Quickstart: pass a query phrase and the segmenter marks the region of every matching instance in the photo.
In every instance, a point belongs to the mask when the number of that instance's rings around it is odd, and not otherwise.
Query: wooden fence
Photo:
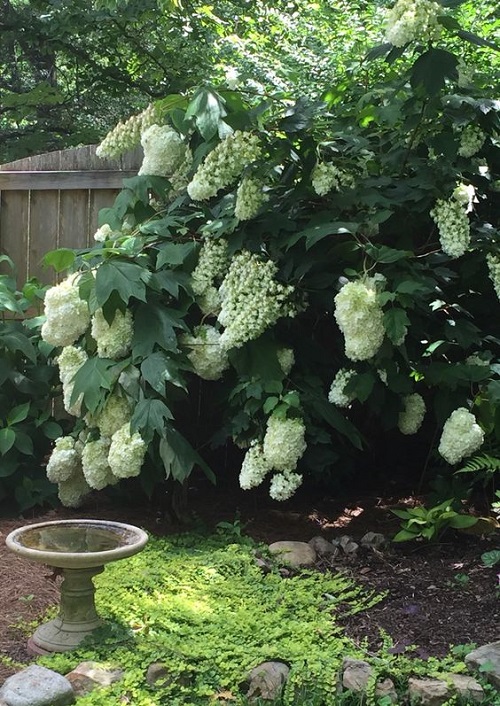
[[[124,178],[136,175],[141,162],[140,149],[117,160],[102,160],[95,155],[95,145],[44,154],[0,165],[0,252],[9,256],[16,264],[19,286],[30,277],[35,276],[45,283],[53,283],[56,278],[53,268],[44,268],[40,262],[46,252],[60,247],[85,248],[93,242],[93,236],[97,228],[98,213],[101,208],[111,206]]]

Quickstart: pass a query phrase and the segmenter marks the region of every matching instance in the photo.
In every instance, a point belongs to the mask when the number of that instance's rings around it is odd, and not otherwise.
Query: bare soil
[[[488,534],[449,534],[438,544],[389,544],[381,551],[360,549],[354,557],[339,556],[330,562],[320,558],[317,570],[346,570],[366,587],[384,595],[384,599],[370,610],[347,618],[344,623],[347,634],[358,642],[366,641],[371,652],[382,645],[382,631],[392,638],[394,652],[401,652],[414,645],[419,657],[442,656],[454,645],[473,643],[479,645],[499,639],[500,595],[498,569],[483,567],[480,557],[483,552],[500,548],[500,532]],[[390,511],[390,507],[414,502],[413,498],[364,498],[343,501],[308,497],[297,498],[284,504],[274,503],[264,496],[256,493],[237,494],[209,493],[205,489],[192,493],[190,505],[195,521],[210,528],[222,521],[234,523],[255,539],[268,543],[283,539],[307,541],[318,534],[329,540],[347,533],[357,541],[368,531],[380,532],[391,538],[399,529],[399,521]],[[4,539],[10,531],[24,524],[48,520],[83,517],[120,520],[141,526],[153,533],[163,535],[188,529],[169,522],[151,507],[117,508],[100,500],[92,499],[76,512],[64,508],[22,517],[0,518],[0,655],[23,663],[31,660],[26,650],[27,624],[39,622],[45,610],[58,602],[58,580],[47,567],[26,561],[6,550]],[[0,683],[17,669],[0,663]]]

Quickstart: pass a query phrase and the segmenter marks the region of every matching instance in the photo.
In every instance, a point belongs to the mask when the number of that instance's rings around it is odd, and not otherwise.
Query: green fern
[[[462,473],[483,473],[488,478],[490,477],[500,470],[500,458],[486,454],[477,454],[470,458],[465,465],[456,472],[457,474]]]

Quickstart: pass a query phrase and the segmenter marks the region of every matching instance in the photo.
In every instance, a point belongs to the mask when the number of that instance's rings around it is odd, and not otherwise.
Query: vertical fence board
[[[88,244],[90,245],[94,244],[93,236],[98,227],[98,217],[100,209],[107,207],[111,207],[118,192],[117,190],[112,190],[105,189],[97,191],[91,191],[89,207],[89,239]]]
[[[25,282],[28,276],[28,250],[30,195],[28,191],[0,192],[0,248],[1,254],[6,254],[13,260],[16,266],[19,284]],[[1,271],[5,273],[11,270],[2,264]]]
[[[48,284],[53,281],[53,275],[50,269],[42,266],[42,259],[45,253],[58,247],[59,233],[59,191],[31,191],[30,228],[28,267],[28,274],[37,278],[42,282]]]
[[[88,241],[88,224],[89,190],[69,190],[67,191],[61,191],[59,215],[60,220],[59,233],[59,240],[58,247],[71,248],[83,248],[87,247]]]

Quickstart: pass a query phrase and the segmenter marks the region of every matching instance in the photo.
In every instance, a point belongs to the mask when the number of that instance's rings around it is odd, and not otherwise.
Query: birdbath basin
[[[12,551],[27,559],[61,570],[63,577],[59,612],[56,618],[38,627],[28,642],[29,651],[36,654],[67,651],[75,648],[86,637],[103,624],[96,611],[94,598],[95,590],[92,578],[102,572],[107,563],[132,556],[143,549],[148,539],[147,533],[138,527],[124,523],[102,520],[77,519],[46,522],[24,526],[13,531],[6,537],[6,545]]]

